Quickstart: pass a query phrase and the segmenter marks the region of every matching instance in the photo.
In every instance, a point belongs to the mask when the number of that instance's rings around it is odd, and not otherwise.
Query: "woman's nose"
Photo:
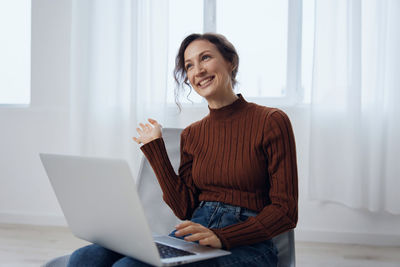
[[[199,64],[195,66],[195,75],[197,76],[203,74],[205,71],[204,67],[200,64]]]

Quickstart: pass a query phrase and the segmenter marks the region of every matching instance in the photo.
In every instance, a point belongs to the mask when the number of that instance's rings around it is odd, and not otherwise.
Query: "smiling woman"
[[[163,192],[163,198],[178,218],[184,221],[171,232],[170,236],[213,247],[229,250],[232,254],[188,265],[189,266],[277,266],[277,249],[272,238],[295,227],[297,223],[297,169],[295,145],[293,131],[289,119],[285,113],[279,109],[262,106],[246,101],[242,95],[233,92],[239,60],[236,50],[224,36],[212,33],[205,34],[191,34],[182,41],[177,57],[174,74],[178,87],[182,88],[183,84],[187,85],[208,102],[209,114],[201,120],[191,124],[182,131],[180,148],[181,156],[178,174],[174,171],[167,153],[160,125],[155,119],[148,119],[149,123],[140,123],[137,129],[138,137],[133,137],[148,160],[154,171]],[[75,251],[71,257],[70,266],[95,265],[101,261],[108,262],[114,266],[143,266],[143,262],[116,253],[96,245],[91,245]]]
[[[224,99],[226,94],[233,93],[230,75],[234,67],[230,62],[226,61],[213,44],[206,40],[198,40],[191,43],[185,50],[185,68],[188,79],[192,85],[193,89],[201,96],[208,100],[211,108],[218,108],[212,100],[215,98]]]
[[[223,35],[207,33],[205,34],[194,34],[190,35],[183,40],[176,59],[176,65],[174,74],[177,85],[175,94],[176,98],[176,102],[179,107],[179,90],[184,90],[183,83],[192,88],[201,96],[207,100],[211,108],[217,108],[221,106],[212,99],[216,98],[223,106],[227,104],[223,99],[230,101],[237,98],[233,91],[233,87],[237,84],[236,77],[238,70],[239,58],[235,48]]]
[[[215,264],[219,266],[233,261],[239,266],[246,264],[257,266],[277,266],[277,251],[271,238],[296,226],[297,220],[297,170],[295,146],[293,132],[288,117],[280,110],[247,102],[242,95],[233,92],[239,62],[239,58],[235,48],[223,35],[212,33],[188,35],[182,42],[177,56],[174,74],[179,89],[185,84],[192,88],[208,102],[209,114],[201,120],[193,123],[183,130],[181,137],[181,163],[178,174],[164,172],[170,165],[162,137],[157,136],[159,124],[154,121],[137,129],[140,136],[134,141],[147,140],[152,136],[158,137],[147,143],[143,142],[141,149],[153,167],[164,194],[164,199],[179,218],[187,221],[177,226],[178,231],[171,233],[172,236],[183,237],[189,241],[197,241],[201,244],[231,250],[231,255],[208,261],[204,266]],[[242,216],[247,209],[252,216]]]

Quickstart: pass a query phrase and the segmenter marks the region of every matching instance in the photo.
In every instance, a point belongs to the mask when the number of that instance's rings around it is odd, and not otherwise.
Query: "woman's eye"
[[[203,55],[202,58],[202,60],[206,60],[207,59],[211,57],[208,55]]]
[[[185,66],[186,70],[187,70],[192,67],[192,64],[188,64]]]

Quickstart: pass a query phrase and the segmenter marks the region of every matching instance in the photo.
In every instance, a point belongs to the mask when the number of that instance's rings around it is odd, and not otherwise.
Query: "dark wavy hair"
[[[209,33],[199,34],[195,33],[191,34],[184,39],[181,44],[177,55],[175,59],[175,67],[173,72],[176,84],[175,91],[175,101],[181,112],[181,106],[179,100],[180,90],[184,91],[184,85],[188,86],[190,90],[188,96],[191,92],[192,88],[188,80],[185,68],[185,64],[184,53],[189,44],[196,40],[206,40],[215,45],[215,46],[221,54],[225,60],[231,63],[233,67],[230,77],[233,89],[237,83],[236,76],[238,71],[239,61],[239,57],[237,52],[234,46],[223,35],[214,33]]]

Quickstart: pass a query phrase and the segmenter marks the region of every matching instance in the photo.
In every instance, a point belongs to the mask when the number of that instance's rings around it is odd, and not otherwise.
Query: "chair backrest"
[[[278,250],[278,267],[295,267],[295,249],[294,234],[294,230],[292,229],[279,235],[273,238],[273,241]]]
[[[137,186],[144,210],[152,231],[155,233],[165,235],[169,233],[179,221],[175,216],[171,210],[165,203],[162,198],[162,192],[151,166],[145,157],[143,156],[141,163],[137,182]],[[295,267],[294,229],[273,238],[274,243],[277,247],[278,251],[278,267]],[[163,128],[163,137],[169,158],[176,173],[177,173],[180,161],[180,135],[183,129],[171,128]]]

